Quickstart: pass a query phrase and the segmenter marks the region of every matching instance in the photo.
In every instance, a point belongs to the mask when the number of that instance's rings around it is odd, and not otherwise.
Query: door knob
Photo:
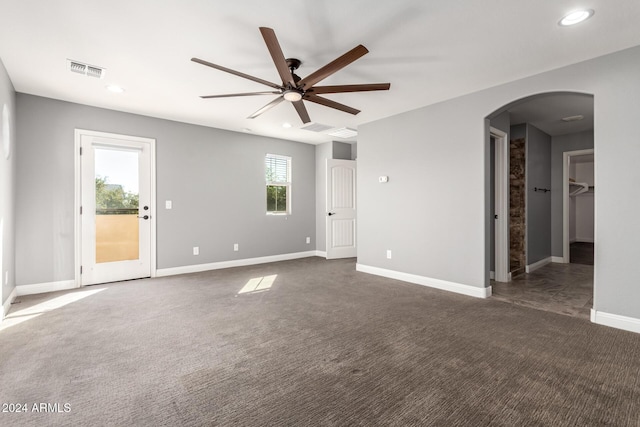
[[[145,216],[140,217],[142,216],[138,216],[138,218],[143,218],[141,219],[147,220],[149,219],[149,215],[143,215]]]
[[[335,213],[333,212],[329,212],[328,215],[329,216],[335,215]]]

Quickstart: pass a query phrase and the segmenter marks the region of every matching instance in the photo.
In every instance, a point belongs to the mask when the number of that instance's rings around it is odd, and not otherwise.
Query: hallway
[[[502,301],[518,305],[586,319],[590,319],[590,310],[593,305],[593,265],[551,263],[529,274],[521,274],[508,283],[491,281],[492,291],[492,298]]]

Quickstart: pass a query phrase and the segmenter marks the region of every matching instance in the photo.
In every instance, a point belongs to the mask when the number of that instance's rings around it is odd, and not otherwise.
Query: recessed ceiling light
[[[286,123],[286,122],[282,124],[282,127],[285,128],[290,128],[293,126],[289,123]]]
[[[557,23],[561,26],[571,26],[577,24],[586,20],[593,16],[595,12],[591,8],[586,10],[581,10],[575,11],[565,16]]]
[[[106,88],[109,91],[115,93],[122,93],[125,91],[124,88],[121,87],[116,85],[107,85]]]

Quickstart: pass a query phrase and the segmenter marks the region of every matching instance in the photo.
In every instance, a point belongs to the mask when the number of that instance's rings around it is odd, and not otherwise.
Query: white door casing
[[[584,150],[579,150],[563,152],[563,230],[563,250],[562,263],[570,263],[570,234],[569,230],[570,224],[569,215],[570,217],[569,208],[570,199],[569,182],[570,175],[569,170],[571,157],[586,155],[593,155],[596,151],[593,149],[582,149]]]
[[[326,239],[327,259],[357,257],[356,238],[356,161],[349,160],[327,159],[326,224]]]
[[[76,203],[78,204],[76,212],[76,258],[77,268],[76,283],[80,286],[154,276],[155,268],[155,201],[154,162],[155,140],[151,139],[83,130],[76,130],[76,144],[78,159],[76,166]],[[137,251],[136,255],[107,261],[97,259],[96,238],[97,231],[96,198],[96,157],[113,154],[120,155],[133,160],[137,170],[137,181],[139,196],[139,211],[128,216],[137,227]]]
[[[509,146],[506,133],[496,128],[490,127],[490,136],[494,138],[495,142],[495,156],[494,160],[495,178],[495,186],[494,190],[495,198],[495,216],[494,220],[495,230],[495,251],[494,255],[495,265],[495,280],[499,282],[506,282],[510,281],[509,268],[509,173],[509,155],[508,150]]]

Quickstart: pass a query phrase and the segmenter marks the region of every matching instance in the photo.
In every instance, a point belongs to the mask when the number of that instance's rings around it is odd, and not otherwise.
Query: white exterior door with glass
[[[81,189],[80,230],[81,285],[87,285],[147,277],[151,277],[152,237],[154,226],[154,207],[152,201],[152,157],[155,140],[144,138],[77,130],[76,138],[80,146],[80,185]]]

